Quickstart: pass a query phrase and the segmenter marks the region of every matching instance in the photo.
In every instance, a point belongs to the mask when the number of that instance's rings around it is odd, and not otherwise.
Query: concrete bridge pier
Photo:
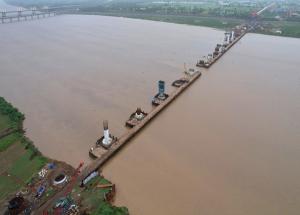
[[[2,10],[4,11],[1,11],[1,23],[5,23],[6,14],[6,10]]]
[[[36,13],[36,8],[31,8],[32,13],[33,17]]]
[[[19,22],[20,20],[20,19],[22,16],[22,9],[20,8],[18,8],[18,12],[16,13],[18,13],[17,18]]]

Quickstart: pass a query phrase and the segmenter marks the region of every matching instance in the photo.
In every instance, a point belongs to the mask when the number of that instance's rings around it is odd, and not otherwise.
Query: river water
[[[204,70],[201,79],[197,81],[112,160],[104,168],[104,175],[118,185],[116,204],[128,206],[132,215],[201,214],[213,214],[244,215],[248,214],[297,215],[300,210],[300,171],[298,167],[300,159],[300,78],[298,54],[300,40],[296,39],[248,34],[208,71]],[[157,80],[161,79],[167,82],[167,92],[173,90],[169,85],[172,80],[182,76],[183,62],[193,66],[197,59],[211,50],[223,37],[223,32],[214,29],[112,17],[68,15],[39,20],[0,25],[0,95],[6,98],[26,114],[25,126],[28,135],[45,155],[68,162],[75,166],[82,160],[89,163],[88,150],[101,134],[102,120],[108,119],[111,132],[118,136],[125,132],[124,123],[131,112],[139,105],[148,112],[151,108],[150,101],[156,90]]]

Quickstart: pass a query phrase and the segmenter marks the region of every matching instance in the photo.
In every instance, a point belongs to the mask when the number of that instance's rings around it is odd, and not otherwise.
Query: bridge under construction
[[[104,121],[104,134],[89,151],[90,156],[94,159],[89,165],[85,167],[79,177],[80,183],[81,183],[92,174],[97,171],[123,147],[153,119],[177,98],[201,76],[201,72],[193,68],[184,71],[184,77],[174,81],[172,85],[177,88],[169,95],[164,92],[164,82],[159,80],[159,92],[153,98],[152,103],[154,107],[149,113],[144,112],[139,109],[131,115],[129,120],[125,123],[130,125],[130,130],[120,137],[116,137],[110,134],[108,128],[108,123]],[[225,33],[223,44],[217,44],[217,46],[213,53],[208,55],[205,59],[199,60],[196,65],[199,67],[208,68],[216,62],[231,48],[252,28],[251,26],[244,24],[246,25],[237,26],[230,31]]]
[[[108,122],[105,120],[103,127],[103,136],[98,139],[88,152],[90,156],[94,159],[91,163],[84,167],[83,171],[79,172],[80,165],[69,186],[68,186],[55,196],[52,199],[53,201],[59,197],[64,196],[70,192],[75,182],[75,180],[84,185],[88,180],[98,173],[105,163],[111,159],[136,135],[144,128],[169,105],[194,83],[201,77],[203,71],[207,70],[215,63],[240,40],[244,36],[253,29],[253,25],[248,24],[244,24],[235,27],[225,32],[224,40],[217,44],[212,52],[196,61],[196,65],[200,70],[193,68],[187,69],[185,68],[183,76],[176,80],[172,83],[173,91],[168,94],[165,91],[165,82],[161,80],[158,83],[158,92],[153,97],[152,101],[153,108],[148,112],[143,111],[139,108],[131,114],[128,120],[124,124],[130,129],[118,138],[109,133]],[[26,20],[37,18],[36,19],[58,15],[56,11],[47,9],[43,10],[38,10],[34,8],[28,10],[6,11],[0,12],[2,23]],[[44,206],[45,209],[51,204],[51,200],[50,203]],[[113,185],[109,184],[104,186],[112,187]]]

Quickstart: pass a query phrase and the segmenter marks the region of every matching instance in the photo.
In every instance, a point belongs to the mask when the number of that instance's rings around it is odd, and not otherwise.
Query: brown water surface
[[[213,214],[244,215],[248,214],[297,215],[300,210],[300,171],[298,167],[300,159],[300,78],[298,54],[300,40],[252,34],[248,34],[216,64],[208,71],[203,71],[203,76],[156,119],[105,167],[104,174],[118,185],[117,205],[127,205],[132,215],[183,215]],[[150,111],[150,100],[156,89],[156,80],[163,79],[168,83],[180,76],[184,62],[192,66],[199,57],[211,51],[216,43],[222,40],[223,32],[212,29],[130,19],[94,16],[59,16],[59,17],[0,26],[0,94],[22,110],[27,116],[25,125],[29,136],[46,155],[76,165],[82,160],[88,161],[87,150],[101,134],[101,121],[108,118],[112,133],[120,135],[125,131],[123,124],[130,113],[138,106]]]

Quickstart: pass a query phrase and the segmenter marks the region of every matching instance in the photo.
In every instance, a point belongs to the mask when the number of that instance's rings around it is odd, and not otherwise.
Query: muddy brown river
[[[299,39],[248,34],[208,70],[201,70],[204,75],[153,121],[112,160],[104,168],[104,175],[118,185],[116,205],[127,205],[132,215],[197,215],[201,214],[210,215],[220,214],[225,215],[298,215],[300,210],[300,100]],[[76,167],[81,160],[89,163],[88,150],[102,133],[102,120],[108,119],[111,132],[118,136],[125,132],[124,121],[138,105],[147,111],[151,110],[150,100],[157,90],[157,81],[161,79],[167,81],[167,91],[171,93],[170,81],[182,76],[183,62],[192,67],[199,57],[208,53],[223,37],[223,31],[206,28],[131,19],[95,16],[78,16],[66,15],[52,18],[9,24],[0,25],[0,94],[26,114],[25,126],[28,135],[45,155],[68,162]]]

